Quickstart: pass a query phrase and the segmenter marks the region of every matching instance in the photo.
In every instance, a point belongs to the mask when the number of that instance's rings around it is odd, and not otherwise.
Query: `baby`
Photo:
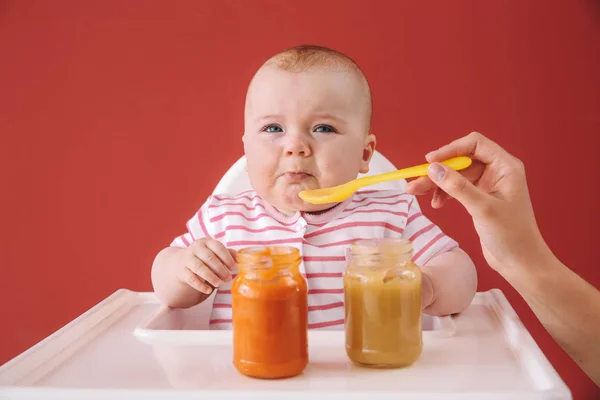
[[[243,139],[249,179],[254,190],[238,194],[213,194],[187,224],[187,232],[177,238],[157,255],[152,268],[152,280],[155,292],[162,302],[172,307],[191,307],[205,300],[215,287],[216,292],[210,322],[211,329],[231,329],[231,280],[236,268],[235,251],[248,246],[285,245],[297,247],[304,258],[300,269],[308,281],[309,328],[343,328],[344,314],[342,274],[345,268],[345,251],[354,239],[393,237],[410,239],[414,248],[413,260],[423,271],[423,312],[434,315],[443,315],[462,311],[469,305],[476,291],[477,281],[475,267],[467,254],[419,211],[413,196],[399,191],[360,191],[340,204],[314,205],[306,203],[297,196],[301,190],[331,187],[345,183],[368,171],[376,140],[370,129],[372,106],[368,82],[358,66],[350,59],[337,51],[315,46],[302,46],[286,50],[270,58],[257,72],[249,85],[245,107],[245,129]]]

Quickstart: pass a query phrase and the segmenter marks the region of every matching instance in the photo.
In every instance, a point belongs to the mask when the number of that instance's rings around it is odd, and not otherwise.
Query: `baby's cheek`
[[[344,183],[353,178],[348,178],[351,174],[352,169],[348,170],[344,161],[340,160],[338,163],[328,164],[321,169],[322,173],[319,178],[319,187],[330,187],[338,185]]]
[[[261,170],[257,169],[249,169],[248,174],[252,188],[262,197],[264,198],[269,189],[269,181]]]
[[[254,180],[258,182],[262,182],[263,185],[270,180],[274,180],[273,168],[264,160],[259,159],[255,159],[247,164],[247,171],[249,175]]]

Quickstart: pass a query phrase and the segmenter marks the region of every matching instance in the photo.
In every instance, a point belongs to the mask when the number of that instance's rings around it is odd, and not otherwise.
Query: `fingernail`
[[[441,165],[437,163],[432,163],[428,168],[428,173],[430,178],[437,182],[437,181],[441,181],[444,177],[446,172],[445,168]]]
[[[437,151],[432,151],[428,153],[425,155],[426,160],[427,159],[428,159]]]

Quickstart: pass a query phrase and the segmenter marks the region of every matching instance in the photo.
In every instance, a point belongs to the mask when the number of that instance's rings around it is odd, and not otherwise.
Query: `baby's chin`
[[[282,192],[276,194],[272,192],[272,195],[267,197],[261,196],[275,207],[281,211],[290,214],[294,213],[298,211],[303,212],[316,213],[324,211],[336,205],[338,203],[324,204],[313,204],[307,203],[301,199],[298,195],[300,191],[310,189],[301,185],[295,186],[296,185],[285,188]]]
[[[285,210],[289,210],[291,212],[296,212],[296,211],[312,213],[317,213],[325,211],[333,207],[339,203],[323,204],[312,204],[304,202],[303,200],[296,196],[295,198],[284,197],[281,202],[281,208]]]
[[[312,213],[317,213],[325,211],[335,206],[340,203],[317,204],[312,204],[301,201],[303,205],[299,206],[298,211]]]

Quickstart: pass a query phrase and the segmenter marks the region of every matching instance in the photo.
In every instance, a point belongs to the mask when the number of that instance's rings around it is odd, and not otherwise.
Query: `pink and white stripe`
[[[413,243],[414,251],[413,260],[421,266],[438,253],[455,248],[457,244],[426,218],[419,210],[411,206],[415,198],[405,193],[386,191],[362,191],[355,193],[353,197],[334,208],[318,215],[302,213],[285,216],[266,203],[252,190],[235,196],[227,195],[212,196],[187,223],[187,232],[175,239],[171,246],[188,247],[193,241],[203,237],[211,237],[236,250],[250,246],[273,245],[287,245],[297,247],[302,255],[301,271],[308,283],[309,327],[313,329],[343,329],[344,317],[343,283],[342,278],[345,267],[345,252],[351,242],[356,239],[393,237],[410,239]],[[211,329],[231,329],[231,283],[227,283],[218,289],[214,302],[210,324]]]

